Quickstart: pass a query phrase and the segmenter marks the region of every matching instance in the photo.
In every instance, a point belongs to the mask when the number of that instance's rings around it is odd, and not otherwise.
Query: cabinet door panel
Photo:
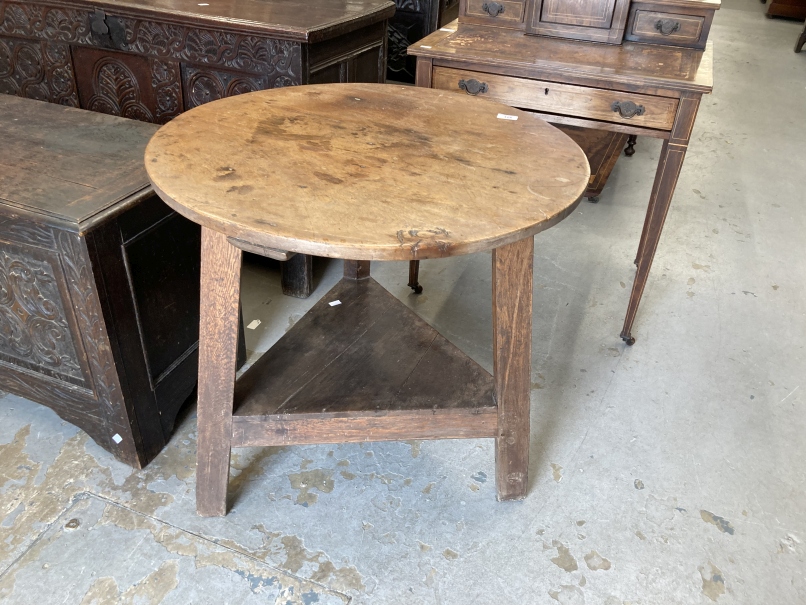
[[[527,33],[541,35],[616,44],[620,44],[623,38],[630,0],[529,0],[527,7],[527,20],[526,29]]]
[[[615,4],[615,0],[600,0],[596,1],[586,0],[544,0],[541,15],[541,22],[565,24],[599,28],[607,28],[611,26]]]

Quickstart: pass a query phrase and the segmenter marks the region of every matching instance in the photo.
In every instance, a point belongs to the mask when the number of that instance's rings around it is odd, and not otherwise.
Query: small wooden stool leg
[[[202,232],[200,328],[199,347],[197,473],[197,513],[202,516],[225,516],[232,430],[233,399],[238,345],[240,280],[242,251],[228,243],[227,236],[203,227]]]
[[[359,280],[370,278],[371,261],[344,260],[344,276],[346,279]]]
[[[408,287],[413,289],[414,293],[419,294],[423,292],[423,287],[418,283],[420,260],[414,260],[410,261],[409,272],[409,278]]]
[[[532,328],[533,236],[496,249],[492,253],[493,313],[493,340],[494,374],[498,412],[498,436],[496,440],[496,483],[499,500],[523,499],[527,493],[530,436],[531,348]]]
[[[304,254],[296,254],[288,260],[281,262],[281,283],[283,295],[299,298],[307,298],[313,292],[313,285],[312,256]]]

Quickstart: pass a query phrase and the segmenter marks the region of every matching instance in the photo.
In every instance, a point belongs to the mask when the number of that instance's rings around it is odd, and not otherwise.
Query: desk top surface
[[[148,141],[157,129],[155,125],[8,95],[0,93],[0,205],[17,208],[68,224],[83,224],[119,203],[144,190],[151,190],[142,161],[142,155]]]
[[[713,87],[713,43],[709,41],[704,50],[640,43],[624,42],[621,46],[529,35],[517,30],[454,22],[409,47],[409,54],[474,65],[479,71],[494,70],[498,73],[559,81],[584,79],[596,86],[617,88],[619,84],[635,87],[648,87],[709,93]]]
[[[193,0],[66,0],[67,4],[75,6],[84,5],[91,9],[100,8],[113,17],[128,14],[151,15],[158,21],[170,21],[250,32],[312,42],[333,37],[381,20],[391,18],[395,10],[395,4],[390,0],[206,0],[202,2]],[[34,0],[38,3],[53,5],[51,1]]]
[[[490,249],[530,236],[559,222],[573,210],[587,186],[590,171],[584,152],[565,134],[536,117],[493,102],[430,89],[376,84],[331,84],[268,90],[227,98],[192,109],[161,128],[146,149],[146,168],[158,194],[173,208],[190,219],[219,232],[261,246],[330,257],[364,260],[403,260],[452,256]]]

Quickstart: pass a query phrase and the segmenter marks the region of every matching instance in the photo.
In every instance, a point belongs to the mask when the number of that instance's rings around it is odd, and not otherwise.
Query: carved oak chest
[[[200,232],[198,226],[173,212],[154,195],[142,164],[145,146],[158,127],[154,125],[0,94],[0,254],[0,388],[53,408],[61,417],[85,430],[97,443],[128,464],[141,468],[163,448],[171,433],[177,412],[196,384],[199,301]]]
[[[391,0],[274,0],[262,2],[239,0],[206,3],[195,0],[108,0],[100,3],[81,0],[0,0],[0,92],[161,124],[183,111],[222,97],[257,90],[300,84],[355,81],[378,82],[384,78],[386,21],[395,11]]]

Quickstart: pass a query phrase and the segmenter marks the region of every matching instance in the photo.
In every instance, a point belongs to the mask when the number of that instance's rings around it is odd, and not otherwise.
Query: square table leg
[[[496,486],[499,500],[523,499],[527,493],[530,435],[531,350],[534,237],[529,237],[498,248],[492,252],[493,317],[493,345],[495,392],[498,411],[498,435],[496,439]]]
[[[227,236],[203,227],[202,232],[198,399],[197,482],[196,493],[197,513],[202,516],[222,516],[226,514],[232,430],[233,399],[238,345],[240,280],[242,251],[228,243]]]

